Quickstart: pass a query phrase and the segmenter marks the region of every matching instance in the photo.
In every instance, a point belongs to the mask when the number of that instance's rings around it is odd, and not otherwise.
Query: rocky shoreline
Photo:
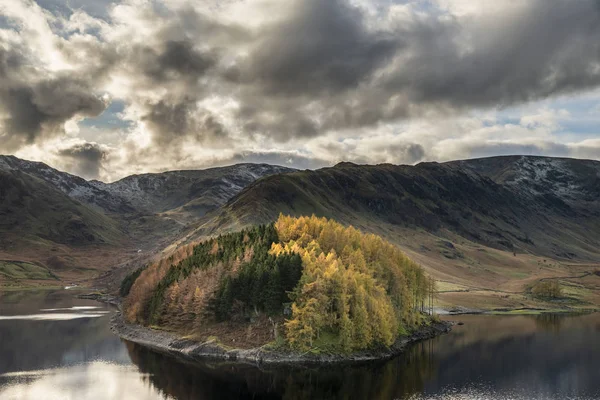
[[[116,296],[108,294],[100,293],[89,293],[85,294],[78,294],[76,297],[80,299],[84,299],[93,300],[111,305],[118,307],[120,307],[121,303],[120,299]]]
[[[220,360],[257,365],[288,365],[348,363],[357,363],[391,358],[403,352],[407,346],[413,343],[432,338],[450,331],[452,324],[444,321],[434,323],[406,337],[400,339],[389,348],[355,353],[349,355],[315,354],[285,352],[268,350],[264,348],[242,349],[236,349],[226,348],[214,340],[202,343],[178,337],[172,333],[155,330],[138,325],[127,323],[118,311],[111,320],[111,330],[123,339],[133,342],[158,352],[191,361]]]

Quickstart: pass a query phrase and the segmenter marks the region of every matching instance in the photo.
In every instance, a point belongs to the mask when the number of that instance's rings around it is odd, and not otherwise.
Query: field
[[[600,265],[568,262],[527,254],[508,252],[483,246],[452,235],[448,233],[446,241],[452,244],[451,253],[449,244],[444,250],[439,247],[440,237],[421,232],[416,235],[398,235],[396,241],[409,256],[420,263],[437,280],[437,307],[448,308],[459,306],[475,309],[488,310],[524,309],[559,310],[581,310],[596,309],[600,303]],[[532,297],[528,290],[529,285],[546,280],[558,280],[563,294],[562,298],[551,301],[544,301]]]

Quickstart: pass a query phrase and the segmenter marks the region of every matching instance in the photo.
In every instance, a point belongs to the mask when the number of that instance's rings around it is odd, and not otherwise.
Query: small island
[[[123,281],[121,293],[124,297],[123,312],[113,319],[113,330],[124,338],[159,351],[193,359],[209,357],[256,363],[330,362],[361,361],[390,357],[401,352],[408,343],[429,338],[449,330],[449,325],[431,316],[435,283],[419,266],[394,246],[375,234],[364,234],[352,227],[346,227],[334,221],[313,216],[296,218],[281,215],[276,222],[212,238],[198,244],[181,247],[172,256],[135,272]]]

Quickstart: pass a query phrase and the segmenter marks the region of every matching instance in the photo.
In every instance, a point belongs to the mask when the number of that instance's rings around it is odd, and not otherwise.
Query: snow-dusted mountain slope
[[[98,189],[108,192],[125,200],[138,210],[152,213],[163,212],[183,208],[196,214],[202,214],[208,210],[222,205],[248,185],[258,179],[265,176],[292,171],[288,168],[263,164],[239,164],[232,166],[199,170],[175,171],[153,174],[134,175],[109,184],[96,181],[89,182]]]
[[[241,164],[225,167],[202,170],[175,171],[153,174],[134,175],[112,183],[105,183],[97,181],[91,181],[54,169],[43,163],[24,160],[11,156],[0,156],[0,170],[18,170],[39,178],[52,185],[73,199],[110,214],[155,213],[178,209],[198,215],[223,204],[255,180],[268,175],[292,171],[288,168],[263,164]]]
[[[52,185],[73,199],[92,207],[98,210],[110,213],[123,213],[134,212],[135,210],[125,199],[108,191],[102,189],[80,177],[64,172],[55,169],[43,163],[25,160],[12,156],[0,156],[0,170],[17,170],[26,173],[44,181]]]
[[[600,161],[530,156],[506,156],[460,161],[449,163],[459,165],[473,170],[479,174],[488,177],[494,181],[516,191],[522,195],[530,197],[553,197],[574,207],[583,203],[600,201]]]
[[[224,230],[235,230],[245,226],[272,221],[280,213],[295,215],[309,215],[313,213],[390,236],[392,240],[405,237],[407,229],[443,236],[448,232],[478,244],[514,253],[534,254],[571,260],[600,260],[600,242],[598,231],[600,224],[600,162],[584,160],[513,156],[438,163],[423,163],[413,166],[384,164],[372,166],[341,163],[332,168],[271,176],[254,183],[231,200],[209,221],[204,222],[195,235],[199,237]],[[419,243],[410,243],[422,251]],[[389,230],[381,230],[383,225]]]

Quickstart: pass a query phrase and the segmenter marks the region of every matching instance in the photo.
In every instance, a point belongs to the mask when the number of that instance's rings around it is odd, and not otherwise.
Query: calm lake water
[[[223,399],[236,398],[259,399],[549,399],[600,399],[600,315],[568,316],[463,316],[454,318],[464,322],[464,326],[456,326],[452,333],[414,346],[405,354],[393,360],[359,366],[292,369],[285,368],[263,369],[212,362],[201,365],[186,364],[120,340],[110,332],[108,322],[115,309],[93,301],[75,299],[73,291],[0,292],[0,399]]]

